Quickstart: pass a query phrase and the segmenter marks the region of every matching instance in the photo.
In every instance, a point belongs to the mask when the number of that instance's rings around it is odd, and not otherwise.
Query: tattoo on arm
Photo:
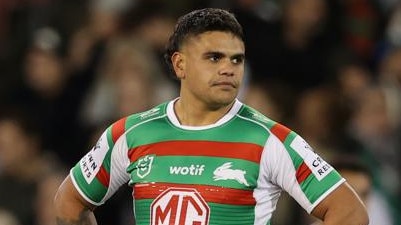
[[[81,212],[78,219],[76,220],[63,218],[57,217],[56,219],[57,225],[93,225],[92,221],[91,223],[90,213],[92,212],[88,211],[85,211]]]

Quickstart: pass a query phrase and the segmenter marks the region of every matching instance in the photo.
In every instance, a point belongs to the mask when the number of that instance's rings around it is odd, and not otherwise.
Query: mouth
[[[219,81],[221,82],[217,82],[213,83],[213,86],[227,87],[236,88],[237,86],[234,82],[224,81]]]

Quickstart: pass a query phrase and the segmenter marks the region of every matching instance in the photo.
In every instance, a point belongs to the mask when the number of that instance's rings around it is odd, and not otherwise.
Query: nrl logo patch
[[[155,155],[147,155],[145,156],[144,156],[139,159],[138,159],[136,168],[137,174],[137,175],[139,178],[143,178],[149,174],[151,170],[153,162]]]

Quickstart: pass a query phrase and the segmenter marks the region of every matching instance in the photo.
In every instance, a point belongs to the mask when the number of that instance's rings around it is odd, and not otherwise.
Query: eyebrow
[[[213,55],[221,57],[222,57],[227,55],[221,52],[215,51],[207,51],[209,52],[206,52],[202,55],[206,56],[210,56]],[[243,53],[238,53],[236,54],[235,54],[229,57],[232,59],[235,58],[243,58],[241,59],[245,58],[245,54]]]
[[[239,54],[235,54],[229,58],[232,58],[230,59],[238,58],[245,59],[245,54],[243,53],[237,53]]]

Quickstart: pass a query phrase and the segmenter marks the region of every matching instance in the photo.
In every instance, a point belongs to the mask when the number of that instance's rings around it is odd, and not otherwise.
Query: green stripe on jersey
[[[269,129],[273,127],[273,126],[278,123],[270,119],[256,110],[251,107],[247,106],[248,105],[243,105],[242,109],[240,110],[238,114],[241,116],[258,123],[260,123],[267,127]]]
[[[253,206],[241,206],[235,205],[237,206],[214,203],[208,203],[209,206],[211,211],[210,222],[210,224],[216,224],[239,225],[245,225],[254,224],[255,213],[254,209],[256,208]]]
[[[235,117],[230,121],[221,126],[204,130],[184,130],[176,127],[171,124],[167,117],[157,119],[139,125],[127,133],[127,142],[129,149],[148,144],[174,140],[192,140],[190,141],[203,140],[225,142],[236,142],[251,143],[263,146],[269,134],[269,132],[261,126],[257,124],[239,117]]]
[[[292,160],[293,164],[295,168],[296,171],[302,163],[303,161],[302,157],[292,148],[290,146],[293,140],[298,136],[295,132],[291,132],[287,137],[283,143]]]
[[[85,195],[87,197],[91,200],[97,203],[100,203],[107,191],[106,187],[103,186],[95,177],[90,184],[87,184],[87,182],[83,176],[84,176],[81,171],[79,163],[78,162],[72,170],[73,175],[79,188]]]
[[[185,184],[189,184],[212,185],[231,188],[251,190],[257,185],[257,179],[259,172],[259,164],[245,160],[229,158],[198,156],[154,156],[151,171],[157,171],[144,176],[138,176],[137,170],[138,162],[133,163],[128,167],[127,172],[131,174],[130,184],[137,183],[162,182]],[[221,167],[228,162],[231,167],[226,169]]]
[[[312,174],[309,176],[300,184],[302,189],[309,201],[313,204],[319,197],[326,192],[328,188],[326,187],[333,187],[341,178],[340,174],[337,171],[333,170],[323,179],[320,181]]]

